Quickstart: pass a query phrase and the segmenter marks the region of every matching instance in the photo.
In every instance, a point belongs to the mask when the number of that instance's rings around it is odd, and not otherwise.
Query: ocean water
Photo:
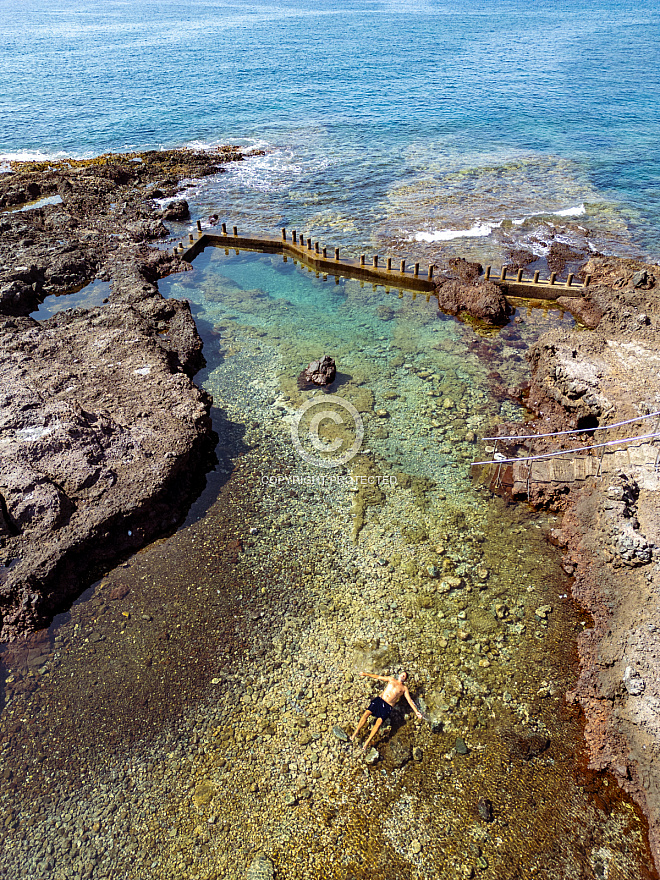
[[[574,326],[571,316],[551,307],[519,307],[507,326],[496,330],[444,316],[434,299],[316,273],[290,259],[207,247],[188,271],[160,281],[162,295],[188,300],[204,343],[205,366],[195,380],[212,394],[217,461],[182,526],[107,573],[49,628],[3,651],[0,690],[3,767],[0,798],[5,831],[0,871],[6,877],[244,880],[260,852],[270,858],[280,879],[449,880],[470,876],[577,880],[650,876],[651,860],[642,818],[606,774],[587,771],[581,717],[565,697],[578,676],[575,637],[590,622],[570,599],[570,582],[546,536],[558,520],[494,497],[469,468],[495,424],[527,417],[505,392],[529,379],[525,350],[547,328]],[[552,238],[618,254],[660,254],[658,199],[657,4],[577,3],[538,8],[522,2],[358,4],[107,2],[70,5],[30,1],[1,7],[0,153],[4,159],[93,155],[110,150],[235,143],[265,151],[187,189],[194,218],[216,213],[243,229],[271,234],[285,224],[352,253],[374,250],[440,260],[455,253],[497,262],[514,246],[529,246],[542,258]],[[404,668],[426,719],[418,726],[401,711],[375,741],[379,756],[374,766],[332,732],[336,724],[351,733],[372,692],[359,674]],[[298,385],[300,370],[324,353],[335,357],[339,373],[332,392],[354,410]],[[365,431],[361,449],[346,464],[328,470],[308,464],[299,452],[349,443],[359,418]],[[33,316],[43,322],[61,308],[101,306],[108,286],[97,284],[67,296],[49,297]]]
[[[198,210],[216,211],[246,227],[271,232],[280,226],[305,226],[314,236],[348,248],[383,247],[433,256],[459,252],[493,261],[521,242],[543,254],[539,226],[545,219],[559,236],[605,252],[660,256],[660,202],[657,195],[660,142],[659,78],[660,22],[658,3],[609,0],[541,5],[522,2],[353,2],[339,4],[324,0],[308,6],[290,0],[268,3],[147,0],[136,4],[115,0],[66,4],[28,0],[0,7],[0,82],[0,155],[7,157],[87,155],[119,150],[230,143],[262,147],[267,154],[230,169],[221,181],[205,181],[199,192]],[[586,244],[581,227],[591,231]]]

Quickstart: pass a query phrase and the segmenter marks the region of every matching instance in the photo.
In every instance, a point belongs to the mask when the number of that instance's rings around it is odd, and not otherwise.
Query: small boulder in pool
[[[306,369],[301,372],[298,378],[298,384],[301,389],[308,385],[321,386],[330,386],[335,379],[336,375],[336,365],[334,359],[326,355],[322,359],[311,362]]]

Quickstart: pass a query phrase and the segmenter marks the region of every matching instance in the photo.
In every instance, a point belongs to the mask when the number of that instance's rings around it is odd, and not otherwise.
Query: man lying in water
[[[388,682],[381,696],[375,697],[371,702],[361,718],[354,734],[350,737],[351,741],[355,741],[356,737],[367,721],[371,714],[377,718],[372,731],[363,748],[365,752],[384,720],[388,718],[399,699],[404,696],[419,720],[423,717],[410,695],[408,688],[404,683],[408,677],[405,671],[398,676],[380,676],[364,672],[359,673],[364,677],[369,677],[379,681]]]

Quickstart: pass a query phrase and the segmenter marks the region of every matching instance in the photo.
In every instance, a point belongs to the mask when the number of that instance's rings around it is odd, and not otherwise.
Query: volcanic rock
[[[546,259],[549,271],[560,273],[564,271],[566,264],[572,262],[574,263],[583,261],[586,255],[584,251],[575,249],[563,242],[553,241]]]
[[[461,257],[456,258],[450,258],[447,262],[452,273],[456,275],[460,280],[468,282],[476,281],[483,272],[483,267],[480,263],[468,261]]]
[[[230,147],[211,152],[162,151],[43,163],[13,163],[0,180],[0,276],[0,640],[9,640],[46,623],[86,588],[88,580],[176,524],[201,486],[212,449],[209,395],[195,387],[190,378],[203,364],[202,345],[187,303],[161,298],[156,283],[161,276],[190,268],[178,255],[148,245],[168,232],[161,219],[187,219],[190,208],[179,195],[179,181],[221,172],[225,163],[243,158]],[[27,317],[46,296],[76,290],[94,278],[112,282],[109,303],[101,308],[67,310],[42,323]],[[164,210],[153,200],[171,199]],[[48,196],[51,203],[28,204]]]
[[[3,453],[0,462],[0,492],[4,525],[0,549],[2,639],[44,624],[79,593],[82,579],[170,527],[199,482],[210,433],[210,397],[196,388],[182,370],[180,361],[161,345],[155,326],[134,307],[110,305],[103,308],[63,312],[40,324],[28,317],[0,321],[0,432]]]
[[[298,378],[298,383],[301,388],[308,384],[312,384],[318,386],[327,386],[333,383],[336,376],[336,368],[335,361],[330,357],[326,355],[322,359],[311,362]]]
[[[550,746],[550,740],[544,735],[534,732],[528,732],[524,734],[520,734],[512,730],[506,730],[500,735],[506,745],[512,757],[516,757],[525,760],[530,760],[542,754]]]
[[[465,312],[490,324],[499,325],[505,323],[512,310],[504,295],[498,286],[491,282],[482,281],[475,284],[470,284],[455,280],[439,279],[436,286],[439,308],[444,312],[454,315],[458,315]]]
[[[164,220],[184,221],[190,219],[190,214],[188,202],[184,199],[175,199],[167,204],[161,212],[161,218]]]

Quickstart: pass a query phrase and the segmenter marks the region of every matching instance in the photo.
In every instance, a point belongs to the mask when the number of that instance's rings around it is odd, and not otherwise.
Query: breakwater
[[[393,288],[421,291],[433,295],[436,291],[438,282],[434,280],[434,264],[429,264],[425,273],[419,262],[411,263],[399,259],[397,267],[393,258],[373,254],[369,263],[364,253],[356,260],[341,258],[339,248],[331,249],[295,230],[289,232],[283,228],[279,239],[253,235],[240,235],[236,225],[229,234],[226,223],[222,223],[220,232],[204,231],[198,219],[196,233],[190,232],[187,241],[181,241],[172,251],[190,263],[208,245],[270,253],[283,253],[299,259],[317,271],[371,282]],[[582,297],[591,280],[589,276],[576,284],[574,274],[570,272],[565,283],[557,282],[557,272],[552,272],[548,279],[541,279],[537,270],[531,278],[524,278],[523,269],[517,270],[515,278],[508,275],[507,267],[503,266],[498,276],[492,273],[492,267],[486,266],[483,278],[499,286],[505,296],[530,299],[556,300],[561,297]]]

